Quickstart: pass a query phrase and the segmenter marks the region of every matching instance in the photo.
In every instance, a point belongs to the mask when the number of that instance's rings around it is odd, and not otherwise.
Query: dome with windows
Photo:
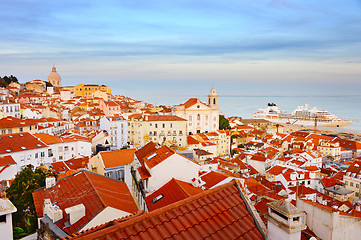
[[[49,82],[55,87],[60,87],[61,85],[61,78],[59,74],[57,73],[56,68],[57,67],[53,66],[52,71],[49,75],[48,78],[48,82]]]

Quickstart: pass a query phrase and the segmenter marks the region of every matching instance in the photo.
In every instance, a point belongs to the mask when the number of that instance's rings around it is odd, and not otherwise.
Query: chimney
[[[305,212],[299,210],[293,205],[288,201],[282,200],[271,202],[272,203],[267,203],[268,209],[268,213],[265,215],[268,220],[267,227],[268,225],[268,240],[296,240],[301,239],[301,231],[307,228],[306,224],[305,226],[306,216]]]
[[[85,216],[85,206],[83,204],[79,204],[65,209],[66,214],[70,215],[68,216],[70,225],[74,224],[75,223]]]
[[[54,223],[62,219],[63,217],[63,213],[59,206],[53,205],[50,200],[51,199],[44,199],[43,210],[43,214],[48,216],[53,222]]]
[[[50,188],[56,185],[56,181],[55,177],[47,177],[45,181],[46,181],[46,189]]]

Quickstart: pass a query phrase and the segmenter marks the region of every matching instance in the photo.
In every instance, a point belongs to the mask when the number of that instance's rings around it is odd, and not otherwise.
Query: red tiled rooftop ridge
[[[68,237],[68,239],[105,239],[109,240],[116,239],[198,239],[264,239],[263,234],[256,225],[258,222],[248,210],[248,202],[244,202],[242,198],[243,194],[241,187],[235,180],[214,189],[206,191],[148,213],[137,215],[124,219],[117,220],[107,226],[101,226],[98,232],[96,228]]]

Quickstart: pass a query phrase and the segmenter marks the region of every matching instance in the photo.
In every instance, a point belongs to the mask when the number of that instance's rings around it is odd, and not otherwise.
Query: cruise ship
[[[317,107],[309,108],[308,103],[303,106],[298,106],[291,114],[285,111],[280,109],[276,104],[272,103],[268,103],[268,107],[260,109],[251,117],[257,119],[265,119],[277,124],[292,124],[306,126],[314,126],[317,121],[317,126],[328,127],[342,128],[349,125],[354,122],[350,120],[345,120],[338,117],[325,110],[321,110],[316,108]]]

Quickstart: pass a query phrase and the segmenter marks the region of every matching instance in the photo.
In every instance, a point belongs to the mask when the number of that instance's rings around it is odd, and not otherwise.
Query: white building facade
[[[173,113],[178,116],[188,120],[188,134],[190,135],[198,133],[211,132],[215,131],[219,129],[219,112],[218,95],[213,87],[208,96],[208,105],[202,102],[196,98],[192,98],[183,104],[174,107]]]

